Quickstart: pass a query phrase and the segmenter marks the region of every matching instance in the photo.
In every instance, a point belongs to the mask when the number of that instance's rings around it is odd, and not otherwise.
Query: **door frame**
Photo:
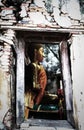
[[[25,74],[24,76],[25,72],[25,62],[24,64],[25,56],[25,44],[24,35],[22,39],[21,35],[18,40],[17,55],[16,73],[16,124],[17,126],[21,124],[24,120],[24,90]],[[60,38],[59,44],[60,42],[60,47],[61,63],[62,69],[63,81],[65,96],[66,105],[67,115],[67,120],[71,123],[73,123],[73,119],[72,121],[73,115],[72,117],[73,113],[73,107],[72,103],[73,99],[72,94],[72,89],[71,78],[69,66],[68,53],[67,43],[69,42],[67,42],[69,35],[69,33],[68,35],[65,31],[64,36],[63,36],[63,32],[62,34],[60,32],[60,37],[59,40]],[[66,76],[65,70],[67,73],[68,79]],[[59,41],[55,41],[53,42],[57,42]],[[47,33],[46,30],[45,33]],[[55,33],[58,34],[58,32]],[[63,37],[65,36],[66,36],[68,37]],[[54,32],[49,32],[52,33]],[[45,42],[45,37],[44,40]],[[67,93],[68,90],[68,95]],[[70,90],[70,94],[69,92]],[[67,104],[68,102],[68,106]],[[33,36],[33,33],[32,34]],[[62,38],[61,36],[62,35]]]

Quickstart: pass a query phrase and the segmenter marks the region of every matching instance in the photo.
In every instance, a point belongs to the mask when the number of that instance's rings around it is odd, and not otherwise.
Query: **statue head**
[[[44,54],[44,50],[43,52],[44,48],[43,50],[43,45],[38,43],[31,43],[30,45],[29,43],[28,50],[28,55],[32,63],[33,62],[38,61],[38,62],[42,62]]]

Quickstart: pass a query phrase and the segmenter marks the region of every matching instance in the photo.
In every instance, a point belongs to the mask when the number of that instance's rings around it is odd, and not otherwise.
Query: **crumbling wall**
[[[74,33],[73,29],[76,29],[75,33],[76,31],[76,34],[79,28],[79,33],[82,33],[84,29],[84,15],[82,14],[80,9],[82,9],[79,4],[80,0],[43,0],[31,0],[0,0],[0,29],[11,28],[15,27],[14,29],[18,30],[23,27],[25,27],[32,30],[36,28],[39,29],[40,27],[40,29],[44,28],[44,29],[48,28],[48,30],[52,29],[52,31],[58,29],[62,29],[66,28],[66,30],[71,28],[71,32]],[[10,84],[13,76],[12,66],[13,62],[12,63],[13,55],[12,46],[15,50],[15,42],[13,38],[14,38],[15,34],[13,32],[13,36],[9,35],[9,31],[7,32],[5,32],[0,35],[0,112],[1,120],[3,120],[4,114],[5,113],[8,111],[11,106],[11,88],[13,88],[13,83],[12,85]],[[80,80],[79,82],[80,77],[78,78],[75,77],[75,74],[77,77],[77,73],[82,73],[82,71],[75,71],[78,70],[77,65],[78,64],[74,64],[74,68],[72,67],[73,71],[72,76],[73,74],[73,82],[74,89],[73,87],[74,100],[75,100],[74,104],[75,116],[74,116],[76,120],[75,121],[78,126],[78,128],[83,128],[83,118],[81,118],[83,107],[84,103],[81,101],[82,105],[81,103],[82,108],[80,109],[78,109],[78,104],[80,104],[80,101],[77,105],[77,94],[78,94],[78,96],[78,97],[83,95],[82,93],[81,95],[82,89],[83,91],[82,87],[83,79],[82,81]],[[71,49],[72,52],[73,48],[76,53],[76,51],[78,52],[75,47],[79,47],[79,42],[78,44],[77,40],[84,38],[82,37],[76,39],[72,41],[73,45],[77,44],[76,45],[76,46]],[[74,60],[74,58],[72,58],[72,64],[73,66]],[[81,91],[81,92],[79,91],[78,93],[78,86],[81,86],[79,87]],[[81,59],[81,55],[80,58],[77,58],[77,62]],[[4,91],[4,87],[5,85],[5,90],[7,91]],[[18,64],[19,62],[19,57],[18,59]],[[79,62],[82,63],[82,60]],[[81,81],[81,85],[79,84]],[[82,99],[83,98],[79,99],[82,100]],[[82,39],[81,42],[82,44]],[[81,68],[80,64],[79,65]],[[75,83],[77,82],[78,84]],[[81,31],[82,28],[82,32]],[[78,112],[78,116],[77,114]],[[77,119],[76,117],[77,115]]]
[[[15,32],[9,29],[10,30],[4,31],[3,30],[3,34],[0,35],[0,121],[4,123],[4,125],[8,127],[9,128],[10,128],[12,124],[13,114],[12,104],[14,103],[14,88],[13,83],[15,82],[14,79],[14,67],[13,69],[15,62],[14,53],[13,49],[15,49]]]
[[[35,27],[47,28],[45,27],[53,28],[78,28],[83,27],[83,21],[84,23],[83,16],[82,14],[81,16],[80,5],[78,0],[59,0],[40,0],[32,0],[34,1],[28,0],[18,0],[20,1],[12,0],[13,1],[7,0],[2,0],[0,5],[1,7],[1,11],[0,15],[1,19],[0,21],[0,25],[5,26],[17,25],[18,26]]]

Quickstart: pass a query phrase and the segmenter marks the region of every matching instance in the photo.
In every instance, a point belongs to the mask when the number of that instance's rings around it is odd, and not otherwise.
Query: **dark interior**
[[[29,114],[29,118],[35,118],[52,119],[66,119],[66,115],[65,104],[63,88],[62,81],[61,67],[60,62],[60,61],[59,44],[57,43],[43,43],[44,47],[44,52],[45,56],[43,61],[42,64],[44,67],[46,71],[47,77],[47,83],[44,96],[43,97],[41,103],[37,107],[35,106],[30,110]],[[26,47],[27,49],[27,46]]]

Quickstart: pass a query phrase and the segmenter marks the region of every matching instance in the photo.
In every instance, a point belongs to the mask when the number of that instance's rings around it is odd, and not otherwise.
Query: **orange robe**
[[[40,86],[40,87],[39,91],[35,90],[37,91],[33,90],[33,82],[34,68],[33,64],[31,64],[27,66],[25,72],[26,74],[27,72],[25,79],[26,83],[25,84],[25,106],[30,107],[28,108],[33,108],[33,106],[34,104],[39,105],[41,101],[44,94],[47,82],[47,78],[45,68],[44,70],[43,66],[40,66],[40,70],[39,68],[37,75],[37,80]]]
[[[41,67],[38,73],[38,81],[40,85],[40,89],[38,95],[36,97],[35,103],[38,104],[40,103],[44,94],[47,82],[47,78],[46,73],[43,67],[41,65]]]

